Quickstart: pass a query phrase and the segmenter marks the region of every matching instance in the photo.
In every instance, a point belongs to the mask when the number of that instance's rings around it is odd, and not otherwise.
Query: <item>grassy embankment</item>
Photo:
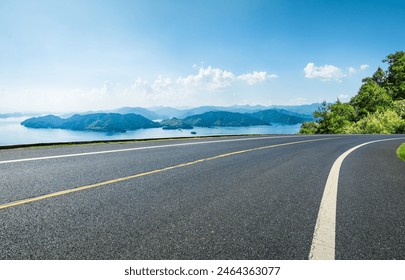
[[[398,157],[404,161],[405,163],[405,143],[402,144],[398,147],[397,152]]]

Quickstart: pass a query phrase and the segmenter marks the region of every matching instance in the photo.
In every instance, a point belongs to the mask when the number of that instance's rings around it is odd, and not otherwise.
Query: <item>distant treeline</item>
[[[364,134],[392,134],[405,133],[405,52],[399,51],[386,57],[383,62],[389,64],[386,72],[379,67],[373,75],[362,80],[362,85],[357,94],[349,102],[344,103],[339,100],[332,104],[322,103],[318,110],[314,112],[315,121],[302,123],[300,133],[307,134],[341,134],[345,133]]]

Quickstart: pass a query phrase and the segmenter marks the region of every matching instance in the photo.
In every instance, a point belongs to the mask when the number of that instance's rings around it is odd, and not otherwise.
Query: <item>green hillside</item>
[[[295,124],[311,121],[315,120],[314,119],[311,115],[305,115],[296,113],[282,109],[270,109],[248,114],[253,117],[270,123]]]
[[[243,126],[266,125],[270,125],[267,121],[260,120],[245,114],[228,112],[222,111],[217,111],[213,112],[207,112],[202,114],[190,116],[182,120],[187,124],[194,126],[205,127],[222,126]]]

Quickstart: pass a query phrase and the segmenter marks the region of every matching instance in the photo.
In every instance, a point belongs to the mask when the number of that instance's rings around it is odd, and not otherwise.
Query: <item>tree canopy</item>
[[[362,84],[357,94],[347,103],[343,103],[338,99],[335,103],[331,104],[323,103],[314,114],[316,121],[304,123],[301,127],[300,133],[307,134],[330,134],[353,133],[378,133],[382,134],[389,133],[405,133],[405,52],[401,51],[389,55],[382,61],[389,64],[386,71],[379,67],[371,77],[367,77],[363,79]]]

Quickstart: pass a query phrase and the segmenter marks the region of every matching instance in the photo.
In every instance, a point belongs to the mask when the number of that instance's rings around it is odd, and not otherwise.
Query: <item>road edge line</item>
[[[91,152],[86,152],[70,154],[66,154],[49,156],[37,157],[29,158],[13,159],[0,161],[0,164],[8,164],[34,161],[55,159],[64,158],[104,154],[126,152],[144,150],[164,148],[179,147],[196,145],[213,144],[217,143],[236,142],[242,141],[261,140],[274,139],[293,138],[302,137],[299,135],[291,135],[285,136],[270,136],[247,138],[226,139],[209,141],[193,142],[182,143],[170,144],[151,146],[140,147],[128,148],[120,149],[106,150]]]

